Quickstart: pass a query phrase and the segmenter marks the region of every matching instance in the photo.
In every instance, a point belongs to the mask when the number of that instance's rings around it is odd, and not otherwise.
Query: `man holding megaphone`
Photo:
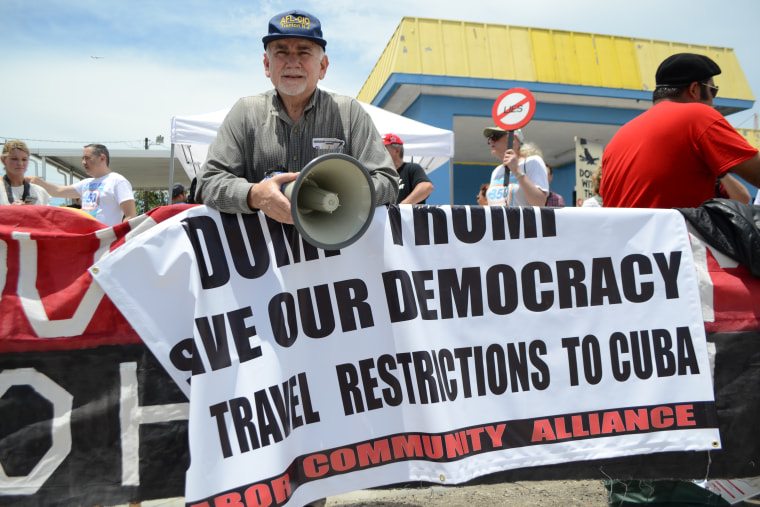
[[[398,174],[370,117],[355,99],[317,89],[317,82],[324,77],[329,64],[319,19],[299,9],[277,14],[270,20],[268,34],[263,38],[265,74],[274,85],[274,89],[262,94],[240,99],[232,108],[220,127],[199,175],[196,196],[198,201],[225,213],[251,213],[260,210],[269,217],[283,223],[293,224],[295,212],[283,191],[285,185],[296,180],[298,172],[318,157],[335,154],[352,159],[367,173],[374,199],[372,206],[395,203],[398,190]],[[346,165],[341,161],[331,172],[331,178],[337,179]]]

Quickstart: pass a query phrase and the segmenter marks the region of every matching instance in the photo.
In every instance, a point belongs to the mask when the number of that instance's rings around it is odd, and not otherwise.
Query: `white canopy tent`
[[[381,134],[391,132],[397,134],[404,142],[405,159],[420,164],[428,174],[452,159],[454,154],[454,135],[452,131],[438,128],[410,119],[365,103],[360,103],[370,115],[376,127]],[[229,109],[225,109],[209,113],[187,116],[174,116],[171,121],[172,165],[171,172],[173,176],[173,162],[175,157],[179,160],[191,181],[205,160],[209,146]]]

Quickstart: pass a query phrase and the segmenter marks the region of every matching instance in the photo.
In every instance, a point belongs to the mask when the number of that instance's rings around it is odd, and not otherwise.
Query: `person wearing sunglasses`
[[[600,192],[605,207],[670,208],[695,208],[714,196],[717,179],[728,172],[736,174],[755,186],[760,186],[760,155],[712,105],[719,90],[713,79],[722,72],[716,62],[706,56],[692,53],[679,53],[666,58],[659,66],[656,72],[652,107],[621,127],[604,149],[602,160],[604,171]]]
[[[30,152],[26,144],[19,140],[11,140],[4,143],[0,157],[6,173],[2,178],[5,191],[0,191],[0,205],[22,205],[31,204],[48,205],[52,197],[41,187],[24,180],[29,161]]]
[[[487,193],[488,205],[523,206],[544,206],[546,202],[549,188],[546,165],[540,156],[536,155],[525,157],[521,155],[520,149],[524,142],[524,136],[520,129],[514,131],[513,146],[509,147],[509,131],[496,127],[484,128],[484,134],[491,149],[491,154],[502,162],[492,172],[490,184]]]

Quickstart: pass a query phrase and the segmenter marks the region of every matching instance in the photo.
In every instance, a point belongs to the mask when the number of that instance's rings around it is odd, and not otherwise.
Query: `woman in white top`
[[[493,170],[487,196],[489,205],[522,206],[545,206],[549,188],[546,165],[540,156],[536,155],[525,157],[521,155],[520,148],[524,141],[521,130],[514,131],[513,148],[508,148],[509,136],[506,130],[496,127],[489,127],[484,130],[484,135],[487,139],[493,156],[503,162]]]
[[[51,197],[42,187],[25,181],[24,177],[28,166],[30,153],[28,148],[24,142],[17,140],[12,140],[4,143],[0,159],[5,169],[5,174],[2,178],[4,190],[0,192],[0,205],[21,205],[32,204],[49,205]]]

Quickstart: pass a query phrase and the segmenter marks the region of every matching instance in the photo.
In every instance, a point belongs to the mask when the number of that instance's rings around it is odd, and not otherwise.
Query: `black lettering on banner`
[[[222,455],[226,458],[232,456],[234,452],[231,445],[230,430],[234,430],[240,454],[279,442],[290,435],[292,431],[305,424],[313,424],[320,421],[319,412],[314,410],[312,403],[306,375],[302,372],[293,376],[282,384],[282,392],[277,384],[266,389],[262,389],[253,393],[253,403],[247,397],[237,397],[209,407],[210,416],[215,419]],[[231,428],[227,420],[227,414],[230,418]]]
[[[517,307],[519,299],[518,290],[517,277],[514,270],[510,265],[500,264],[489,268],[486,273],[486,282],[488,305],[490,311],[496,315],[507,315],[512,313]]]
[[[282,267],[291,264],[291,258],[293,263],[297,263],[301,262],[301,249],[303,249],[305,261],[319,260],[319,249],[315,247],[303,239],[292,224],[285,224],[272,219],[266,216],[266,221],[272,242],[277,267]],[[339,250],[325,250],[325,257],[329,257],[341,254]]]
[[[359,413],[365,411],[363,400],[359,386],[359,375],[357,370],[352,363],[335,365],[338,383],[345,415],[351,415],[355,413]]]
[[[510,239],[520,239],[520,228],[523,215],[521,211],[524,208],[512,207],[501,207],[500,210],[506,214],[506,223]]]
[[[642,303],[647,301],[653,297],[654,291],[654,282],[641,282],[638,287],[641,291],[637,291],[636,283],[635,283],[637,276],[635,266],[638,266],[638,275],[650,275],[653,271],[650,259],[644,255],[640,254],[634,254],[624,257],[621,263],[621,275],[624,294],[627,300],[636,303]]]
[[[247,279],[255,279],[264,275],[268,270],[270,263],[270,258],[260,219],[258,214],[233,214],[221,213],[220,216],[229,246],[232,259],[238,274]],[[253,258],[249,257],[243,232],[244,232]],[[240,227],[239,219],[243,221],[243,228]]]
[[[681,251],[672,251],[670,254],[670,263],[666,260],[664,253],[654,253],[653,255],[662,275],[665,286],[667,299],[675,299],[679,297],[677,279],[680,266],[681,255]]]
[[[453,379],[449,379],[447,372],[452,372],[455,370],[454,355],[447,349],[441,349],[439,352],[439,360],[441,376],[440,381],[442,386],[445,390],[445,397],[451,400],[456,399],[458,393],[457,382]]]
[[[495,343],[488,346],[484,352],[482,346],[452,349],[424,350],[380,355],[376,361],[372,358],[361,359],[356,363],[336,364],[336,376],[345,416],[382,408],[398,406],[405,401],[409,404],[429,404],[455,401],[461,389],[464,398],[471,398],[474,390],[476,396],[501,395],[506,393],[511,382],[511,392],[529,391],[533,389],[543,390],[549,387],[550,377],[548,365],[542,358],[547,352],[546,343],[540,340],[528,342],[508,343],[504,346]],[[402,387],[402,380],[407,390]]]
[[[420,403],[424,404],[433,403],[438,403],[440,400],[438,396],[432,363],[428,351],[414,351],[412,355],[415,374]],[[428,392],[430,395],[428,398]]]
[[[197,260],[202,289],[210,289],[220,287],[228,282],[230,278],[230,273],[218,228],[213,218],[206,216],[196,216],[182,220],[183,231],[187,234]],[[204,254],[208,253],[208,257]]]
[[[393,204],[388,206],[388,221],[391,231],[392,242],[396,245],[403,246],[403,238],[400,209],[398,205]]]
[[[585,279],[585,266],[581,261],[575,260],[561,260],[556,262],[558,294],[560,309],[573,308],[573,293],[575,296],[575,306],[580,307],[588,307],[588,293],[586,285],[583,283]]]
[[[579,337],[566,337],[561,340],[562,346],[567,351],[570,382],[571,387],[579,385],[579,363],[576,350],[580,347],[581,351],[581,361],[580,365],[583,369],[583,373],[587,383],[591,385],[596,385],[602,380],[602,362],[600,346],[597,338],[593,335],[589,334],[581,341]]]
[[[291,293],[285,292],[277,294],[271,299],[268,305],[269,320],[276,343],[284,347],[292,347],[299,335],[299,321],[304,335],[314,339],[325,338],[336,330],[335,310],[337,309],[340,318],[341,330],[345,332],[357,330],[355,310],[363,329],[374,324],[370,306],[367,304],[368,290],[365,283],[357,278],[334,282],[335,300],[331,296],[331,292],[327,284],[297,289],[295,298]]]
[[[420,315],[423,320],[435,320],[439,317],[437,311],[428,309],[427,301],[433,299],[436,293],[432,290],[428,290],[425,285],[426,282],[434,279],[432,270],[426,270],[424,271],[416,271],[412,272],[413,284],[419,305]]]
[[[432,219],[433,235],[433,243],[437,245],[448,243],[447,217],[444,210],[440,208],[431,206],[417,206],[413,208],[413,222],[415,234],[415,245],[430,245],[430,222]]]
[[[251,307],[244,307],[224,314],[212,315],[210,323],[208,317],[199,317],[195,319],[196,328],[203,345],[206,356],[213,371],[231,366],[231,358],[228,341],[227,326],[228,321],[231,336],[241,363],[254,359],[262,355],[260,346],[251,347],[250,338],[256,335],[255,325],[247,326],[245,321],[253,316]],[[194,374],[203,372],[202,368],[197,373],[194,367]]]
[[[479,242],[485,237],[486,231],[485,210],[483,207],[467,206],[458,206],[451,209],[452,219],[452,227],[455,237],[461,242],[467,244],[473,244]],[[469,209],[469,218],[467,212]]]
[[[192,375],[197,375],[205,373],[205,368],[195,353],[195,344],[193,338],[186,338],[175,344],[170,351],[169,358],[171,363],[177,370],[185,372],[192,372]],[[189,384],[190,380],[188,377],[187,381]]]
[[[474,316],[480,316],[484,315],[482,292],[482,285],[479,267],[462,267],[461,284],[455,269],[443,269],[438,272],[439,283],[441,319],[449,319],[454,317],[454,305],[457,309],[457,316],[461,317]],[[472,306],[472,314],[468,312],[468,306]]]
[[[207,357],[209,361],[212,371],[215,371],[230,366],[231,362],[227,338],[226,322],[223,314],[218,314],[211,317],[213,324],[213,331],[210,323],[207,317],[200,317],[195,319],[196,326]]]
[[[593,335],[590,334],[585,336],[581,344],[583,361],[584,373],[587,383],[591,385],[597,385],[602,379],[602,359],[600,347],[598,339]]]
[[[335,321],[328,284],[322,284],[311,288],[297,289],[299,312],[301,321],[305,335],[311,338],[323,338],[331,334],[335,329]],[[316,312],[313,303],[316,299],[317,308]],[[314,298],[312,298],[312,289],[314,293]]]
[[[231,444],[227,433],[224,415],[228,411],[227,402],[213,405],[209,407],[211,417],[216,419],[217,428],[219,440],[223,456],[228,457],[232,455]]]
[[[688,327],[684,326],[676,328],[676,335],[678,362],[678,375],[686,375],[689,369],[691,374],[698,375],[699,371],[698,361],[692,338]]]
[[[551,376],[548,365],[541,357],[547,355],[547,346],[545,342],[540,340],[533,340],[529,346],[529,355],[531,364],[536,368],[536,372],[531,373],[532,385],[538,390],[546,390],[550,385]]]
[[[491,392],[498,395],[503,394],[508,387],[506,359],[502,348],[495,344],[491,344],[486,350],[486,366],[488,373],[488,385]]]
[[[492,228],[492,237],[494,241],[501,241],[506,239],[506,233],[504,213],[502,207],[488,206],[484,208],[490,212]]]
[[[459,361],[459,369],[461,373],[462,387],[465,398],[472,398],[472,393],[470,379],[469,361],[473,354],[473,349],[469,347],[454,348],[454,357]]]
[[[412,361],[412,357],[411,353],[405,352],[396,354],[396,362],[401,365],[404,377],[407,396],[411,404],[412,403],[416,403],[414,388],[410,366]]]
[[[250,338],[256,335],[256,328],[252,325],[247,327],[245,320],[253,317],[251,306],[247,306],[227,313],[234,343],[241,363],[257,358],[262,356],[262,351],[260,346],[251,346]]]
[[[645,381],[655,375],[659,378],[676,375],[699,374],[699,367],[693,342],[688,327],[677,327],[675,335],[675,346],[670,332],[665,329],[630,331],[627,336],[624,332],[616,332],[612,333],[609,340],[610,358],[613,376],[619,382],[627,381],[632,375]]]
[[[298,325],[297,321],[295,299],[290,293],[285,292],[275,295],[270,301],[268,307],[268,311],[271,328],[276,343],[285,348],[292,346],[295,342],[298,336]]]
[[[394,407],[400,405],[403,400],[403,394],[400,383],[396,377],[390,370],[396,370],[397,368],[395,360],[393,356],[389,354],[384,354],[379,357],[377,363],[378,371],[380,379],[388,386],[382,389],[383,399],[388,406]]]
[[[524,238],[538,238],[538,230],[536,216],[534,207],[525,207],[521,209],[523,213],[523,220]]]
[[[371,371],[375,368],[374,360],[370,358],[358,361],[364,393],[367,403],[367,410],[373,410],[383,408],[382,400],[375,396],[374,391],[378,386],[377,379],[371,375]]]
[[[580,346],[580,341],[579,337],[566,337],[561,340],[562,347],[567,350],[567,359],[570,381],[570,386],[579,386],[579,378],[577,354],[576,349]]]
[[[343,331],[353,331],[357,329],[356,317],[358,317],[362,329],[374,326],[374,321],[371,308],[367,301],[369,295],[366,284],[362,280],[356,279],[335,282],[334,286],[336,299],[341,325]]]
[[[411,278],[407,272],[402,270],[396,270],[382,273],[383,280],[386,298],[390,319],[392,323],[405,321],[415,319],[418,314],[412,286]]]
[[[592,264],[591,295],[591,306],[602,306],[604,303],[604,298],[607,298],[607,304],[621,304],[621,299],[611,258],[607,257],[595,258]]]
[[[553,291],[547,290],[541,292],[539,297],[535,274],[538,274],[539,283],[548,283],[552,282],[552,275],[551,268],[546,264],[542,262],[531,262],[524,265],[521,275],[524,304],[527,310],[538,312],[547,311],[554,304],[554,295]]]
[[[488,232],[488,224],[486,220],[486,209],[490,213],[491,223],[491,236],[494,241],[506,240],[508,230],[509,239],[521,239],[521,225],[524,239],[534,239],[539,237],[539,226],[537,212],[532,207],[521,208],[492,206],[485,208],[477,206],[451,206],[452,231],[459,242],[467,244],[474,244],[484,239]],[[442,208],[433,206],[416,206],[412,208],[415,245],[445,244],[449,242],[448,233],[448,216]],[[391,205],[388,209],[388,218],[393,244],[402,246],[404,242],[400,209],[398,205]],[[557,236],[555,209],[542,208],[538,212],[541,216],[540,237],[553,237]]]
[[[550,208],[539,208],[541,216],[542,233],[542,237],[554,237],[557,235],[556,224],[556,219],[555,210]]]

